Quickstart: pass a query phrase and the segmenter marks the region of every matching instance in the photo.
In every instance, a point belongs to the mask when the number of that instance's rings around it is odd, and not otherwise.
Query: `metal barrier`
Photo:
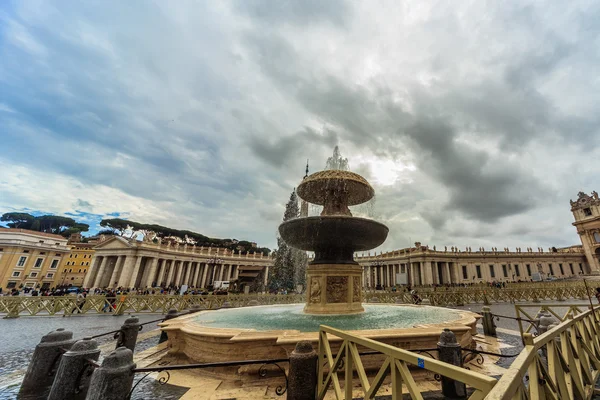
[[[529,399],[590,399],[593,394],[595,384],[599,376],[600,366],[600,346],[598,318],[598,307],[594,310],[588,310],[577,315],[567,314],[566,319],[559,325],[535,338],[529,333],[524,333],[525,347],[519,356],[506,371],[493,389],[485,399],[490,400]],[[524,385],[524,379],[528,379],[528,385]]]
[[[252,305],[264,305],[304,303],[305,295],[238,294],[220,295],[157,295],[118,295],[114,298],[101,295],[88,295],[84,304],[77,304],[76,296],[42,297],[14,296],[0,296],[0,314],[4,314],[9,318],[24,315],[28,316],[43,315],[70,315],[76,313],[88,314],[95,313],[100,314],[108,312],[117,315],[128,313],[166,313],[169,309],[184,310],[196,305],[206,309],[218,309],[227,301],[233,307],[242,307]],[[432,305],[447,306],[478,303],[489,304],[489,303],[549,300],[563,300],[571,298],[584,299],[593,294],[593,289],[588,289],[582,284],[557,285],[551,282],[533,286],[519,287],[517,285],[502,289],[485,287],[467,288],[440,288],[434,291],[429,288],[418,288],[418,294]],[[374,292],[368,291],[363,295],[367,303],[413,303],[412,295],[405,292],[382,291]]]
[[[546,311],[556,318],[558,321],[562,322],[566,321],[569,315],[578,315],[585,311],[589,310],[589,306],[584,305],[562,304],[548,304],[540,305],[518,304],[515,307],[516,319],[518,323],[521,336],[523,339],[525,334],[531,333],[532,329],[537,326],[536,321],[537,316],[541,311]],[[523,326],[522,320],[530,324],[525,328]],[[534,313],[528,310],[534,310]]]
[[[403,383],[406,387],[412,399],[422,399],[421,393],[408,366],[412,365],[467,384],[475,390],[469,399],[482,399],[493,387],[498,382],[494,378],[421,355],[372,340],[349,334],[343,331],[326,326],[321,326],[319,334],[318,365],[318,379],[317,396],[319,400],[324,399],[328,389],[332,385],[337,399],[353,399],[353,376],[355,369],[365,399],[373,399],[388,373],[391,375],[392,391],[392,399],[401,399]],[[358,346],[380,352],[385,356],[382,366],[371,382],[369,380],[361,359]],[[343,340],[335,357],[330,344],[328,334]],[[338,375],[339,371],[344,373],[344,384],[343,391]]]
[[[355,370],[365,398],[373,399],[387,375],[391,375],[392,400],[402,398],[403,383],[412,399],[422,399],[421,393],[408,366],[415,366],[466,384],[475,390],[468,399],[503,400],[588,399],[593,397],[595,384],[600,376],[600,307],[590,310],[581,310],[577,306],[553,305],[571,309],[564,315],[560,315],[549,305],[545,307],[562,323],[536,337],[529,333],[524,333],[525,347],[499,380],[417,354],[368,339],[359,337],[322,325],[319,335],[318,399],[324,398],[331,385],[338,399],[352,399],[353,375]],[[358,352],[358,346],[383,353],[385,358],[373,381],[369,381]],[[328,334],[342,339],[337,355],[333,355],[330,344]],[[343,391],[338,375],[341,371],[344,375]]]
[[[46,297],[4,296],[0,297],[0,314],[4,314],[8,317],[46,315],[70,315],[78,312],[84,314],[99,314],[108,313],[119,315],[126,313],[165,313],[170,309],[183,310],[198,306],[204,309],[218,309],[227,301],[233,307],[241,307],[251,305],[266,305],[300,303],[304,302],[304,295],[234,294],[228,295],[119,295],[115,297],[108,297],[101,295],[88,295],[83,305],[78,305],[75,296]]]

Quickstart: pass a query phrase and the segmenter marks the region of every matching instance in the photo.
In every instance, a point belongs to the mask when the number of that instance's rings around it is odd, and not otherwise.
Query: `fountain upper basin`
[[[307,251],[325,251],[334,253],[339,249],[347,250],[351,252],[369,250],[377,247],[383,243],[387,237],[389,230],[385,225],[369,219],[347,216],[313,216],[290,220],[283,223],[279,226],[280,235],[290,246]]]

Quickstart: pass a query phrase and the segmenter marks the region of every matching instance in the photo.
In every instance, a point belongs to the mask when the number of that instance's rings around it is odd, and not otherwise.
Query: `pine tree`
[[[296,286],[305,284],[305,273],[307,261],[307,255],[301,250],[290,247],[278,234],[277,240],[278,246],[274,253],[274,264],[269,273],[269,291],[277,291],[283,289],[290,291],[295,290]],[[283,222],[299,217],[300,213],[298,198],[294,189],[286,206],[283,218]]]

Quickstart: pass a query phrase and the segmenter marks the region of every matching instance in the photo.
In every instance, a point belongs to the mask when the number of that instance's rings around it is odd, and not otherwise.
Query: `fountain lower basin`
[[[452,330],[463,347],[471,347],[472,335],[476,333],[476,322],[481,317],[473,312],[426,306],[400,305],[364,305],[366,312],[352,315],[310,315],[302,312],[303,304],[250,307],[205,311],[169,320],[160,324],[161,328],[168,333],[170,355],[193,362],[211,362],[284,358],[288,357],[298,341],[309,340],[316,349],[318,345],[318,328],[322,324],[340,328],[351,333],[409,350],[435,348],[444,327]],[[237,372],[252,372],[247,367]],[[333,352],[337,347],[333,338]],[[377,357],[371,357],[375,365]],[[366,360],[367,367],[371,361]]]

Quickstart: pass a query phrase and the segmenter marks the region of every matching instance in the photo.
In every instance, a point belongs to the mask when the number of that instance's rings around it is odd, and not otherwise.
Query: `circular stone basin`
[[[319,331],[319,325],[326,325],[343,330],[359,330],[409,328],[421,324],[434,324],[451,322],[461,318],[461,314],[453,310],[433,307],[419,308],[411,306],[389,305],[364,305],[365,313],[346,315],[312,315],[303,313],[304,304],[292,304],[290,305],[276,305],[249,307],[233,309],[226,309],[210,312],[202,313],[194,317],[191,321],[207,327],[243,329],[253,329],[259,331],[286,330],[296,330],[302,332],[314,332]]]
[[[389,229],[381,223],[369,219],[349,216],[313,216],[294,219],[282,223],[279,227],[279,231],[282,237],[289,245],[302,250],[332,252],[338,248],[347,248],[352,251],[365,251],[377,247],[383,243],[387,237]]]

